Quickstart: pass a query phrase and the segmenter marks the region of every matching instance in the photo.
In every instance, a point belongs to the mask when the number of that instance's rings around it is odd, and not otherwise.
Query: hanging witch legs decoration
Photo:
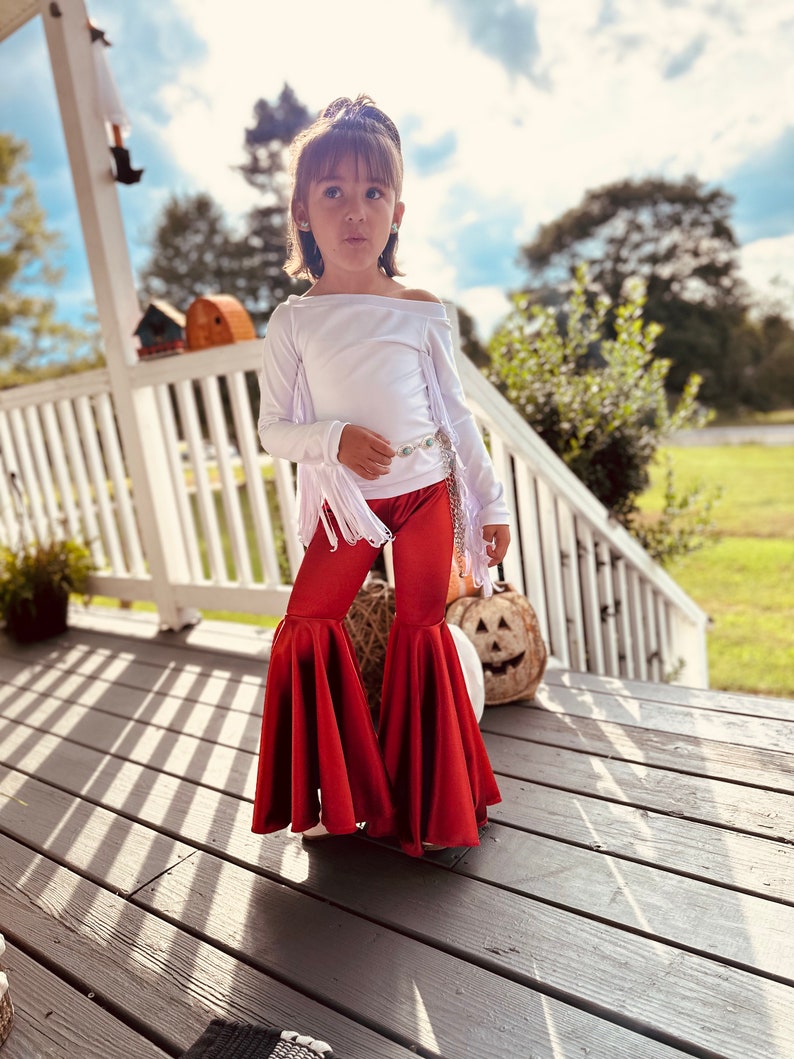
[[[100,101],[103,115],[112,135],[113,142],[110,149],[115,165],[115,180],[120,183],[131,184],[139,182],[144,170],[131,168],[130,152],[124,145],[124,135],[129,134],[129,120],[123,106],[104,51],[110,44],[103,31],[89,22],[89,27]]]

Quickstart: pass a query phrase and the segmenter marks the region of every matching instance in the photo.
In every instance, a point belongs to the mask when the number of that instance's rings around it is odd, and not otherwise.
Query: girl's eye
[[[375,187],[370,187],[367,191],[367,197],[371,199],[378,199],[383,196],[383,192],[379,188]]]
[[[333,199],[338,198],[341,194],[341,190],[335,186],[327,187],[324,193],[325,197]]]

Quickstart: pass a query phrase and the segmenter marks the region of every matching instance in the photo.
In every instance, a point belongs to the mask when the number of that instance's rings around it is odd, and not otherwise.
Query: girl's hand
[[[511,537],[509,527],[504,524],[484,526],[482,530],[483,537],[487,544],[486,550],[489,557],[489,567],[495,566],[502,562],[509,546]]]
[[[389,471],[394,452],[389,441],[380,435],[363,427],[349,424],[343,428],[340,440],[338,454],[339,462],[353,471],[362,478],[369,480],[375,480]]]

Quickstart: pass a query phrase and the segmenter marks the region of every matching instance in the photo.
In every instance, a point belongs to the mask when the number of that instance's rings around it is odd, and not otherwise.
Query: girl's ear
[[[307,213],[301,204],[296,204],[293,210],[293,219],[300,230],[307,230],[309,226]]]
[[[396,203],[393,218],[393,222],[396,223],[399,229],[402,222],[405,209],[405,204],[401,201]]]

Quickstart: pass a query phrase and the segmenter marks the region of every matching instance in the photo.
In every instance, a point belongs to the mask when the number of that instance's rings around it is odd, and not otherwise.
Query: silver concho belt
[[[439,442],[439,438],[437,433],[433,433],[424,436],[416,441],[403,443],[396,446],[396,456],[402,458],[407,458],[415,452],[421,449],[431,449],[438,446]]]

